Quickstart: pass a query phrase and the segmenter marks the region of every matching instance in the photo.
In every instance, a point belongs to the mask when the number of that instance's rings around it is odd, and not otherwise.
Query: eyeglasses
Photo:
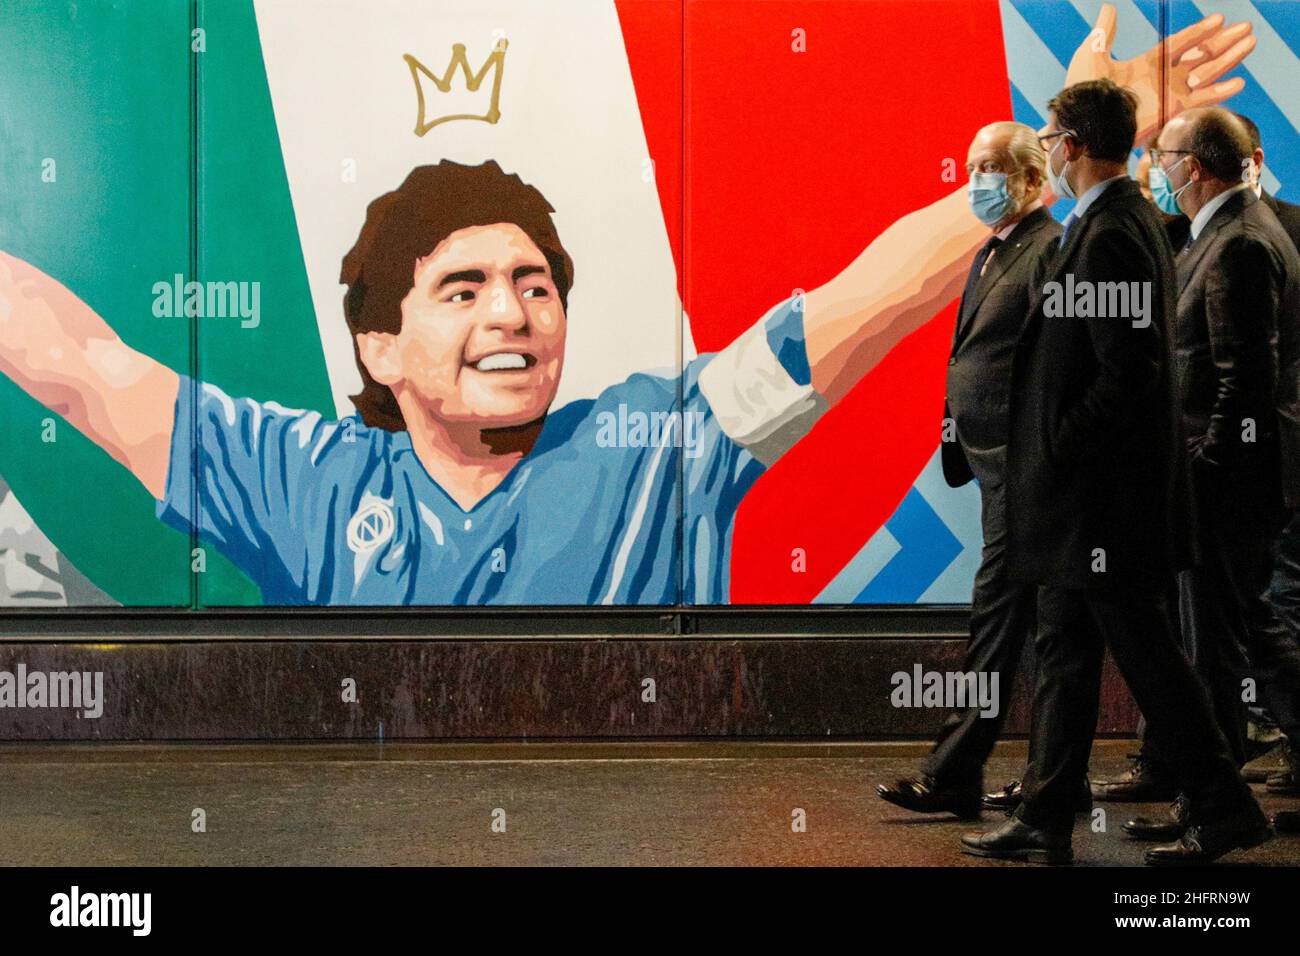
[[[1066,130],[1059,130],[1055,132],[1047,134],[1040,134],[1038,138],[1041,146],[1045,151],[1049,151],[1049,142],[1058,137],[1068,135],[1078,138],[1074,130]]]
[[[1164,155],[1185,154],[1189,155],[1193,152],[1189,150],[1171,149],[1162,149],[1152,148],[1148,150],[1152,163],[1159,165]]]

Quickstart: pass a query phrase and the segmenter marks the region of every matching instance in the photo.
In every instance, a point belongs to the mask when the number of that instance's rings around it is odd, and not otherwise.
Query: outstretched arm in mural
[[[1241,77],[1219,80],[1243,61],[1257,45],[1251,22],[1241,22],[1224,27],[1225,17],[1217,12],[1178,32],[1135,58],[1119,62],[1110,55],[1117,28],[1117,12],[1111,4],[1104,4],[1091,32],[1070,61],[1065,86],[1088,80],[1107,78],[1131,90],[1138,96],[1138,126],[1136,141],[1141,146],[1172,117],[1190,108],[1214,105],[1244,89],[1245,81]]]
[[[179,379],[176,373],[126,345],[94,311],[56,280],[27,263],[0,252],[0,369],[38,400],[62,415],[131,471],[157,499],[164,496]],[[837,402],[900,340],[930,319],[958,294],[966,266],[987,232],[968,212],[963,189],[899,219],[881,234],[835,279],[806,295],[798,334],[780,325],[767,329],[768,341],[780,343],[782,335],[802,334],[811,388],[827,403]],[[1222,15],[1210,16],[1131,61],[1114,61],[1109,52],[1115,29],[1115,11],[1107,5],[1071,62],[1068,83],[1105,75],[1131,86],[1139,95],[1140,122],[1145,132],[1160,124],[1161,67],[1167,63],[1171,110],[1221,101],[1241,88],[1242,80],[1218,81],[1247,55],[1255,44],[1248,23],[1224,28]],[[741,389],[731,402],[739,434],[750,419],[761,433],[775,429],[771,415],[750,415],[751,397]],[[821,406],[804,388],[777,397],[793,419]],[[742,339],[734,359],[743,366],[751,339]],[[726,363],[718,363],[713,379],[725,378]],[[770,366],[758,363],[760,378]]]
[[[813,388],[831,404],[836,403],[903,338],[922,325],[959,294],[972,255],[987,237],[988,230],[970,213],[964,188],[895,221],[830,282],[807,293],[804,317],[805,339]]]
[[[0,370],[36,399],[65,418],[127,468],[159,499],[163,496],[179,378],[175,372],[125,344],[100,316],[59,282],[27,263],[0,251]]]
[[[969,262],[989,232],[969,214],[964,188],[895,222],[832,281],[806,295],[804,331],[813,387],[833,405],[898,342],[930,319],[959,294]],[[1105,77],[1132,89],[1138,96],[1139,143],[1181,110],[1220,102],[1244,88],[1242,78],[1218,79],[1241,63],[1256,45],[1247,22],[1225,26],[1222,14],[1208,16],[1131,60],[1115,61],[1110,55],[1118,20],[1113,6],[1105,4],[1095,24],[1071,60],[1065,85]],[[1168,92],[1162,117],[1161,87]]]

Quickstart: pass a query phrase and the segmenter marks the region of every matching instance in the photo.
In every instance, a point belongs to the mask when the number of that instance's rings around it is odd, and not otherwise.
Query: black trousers
[[[1165,759],[1179,786],[1190,797],[1194,821],[1208,819],[1246,807],[1251,799],[1212,712],[1209,699],[1173,634],[1163,593],[1117,585],[1088,590],[1041,586],[1038,593],[1037,669],[1031,727],[1029,764],[1024,783],[1025,800],[1017,814],[1030,825],[1061,835],[1072,830],[1074,805],[1086,774],[1097,719],[1104,652],[1108,648],[1147,721],[1149,738]]]
[[[1285,734],[1300,741],[1300,646],[1279,615],[1269,591],[1278,571],[1283,528],[1289,529],[1285,513],[1269,504],[1269,488],[1276,485],[1233,482],[1231,488],[1212,479],[1200,493],[1198,524],[1204,547],[1200,565],[1179,575],[1180,612],[1184,644],[1196,670],[1208,688],[1217,719],[1239,764],[1247,760],[1247,678],[1257,683],[1258,700],[1269,709]]]
[[[1269,593],[1269,597],[1275,612],[1294,641],[1300,642],[1300,510],[1296,510],[1276,540],[1273,572]]]
[[[1197,523],[1202,555],[1197,567],[1178,575],[1179,614],[1184,649],[1208,691],[1219,726],[1238,765],[1247,761],[1248,679],[1255,681],[1256,701],[1268,709],[1289,738],[1300,741],[1300,646],[1293,626],[1300,607],[1300,518],[1287,516],[1279,500],[1276,478],[1265,478],[1265,472],[1247,467],[1224,474],[1200,470],[1196,475]],[[1158,747],[1144,733],[1143,753],[1162,769],[1165,761]]]
[[[1037,588],[1011,581],[1006,570],[1006,531],[1005,492],[1000,465],[1002,458],[996,453],[979,457],[967,450],[967,456],[980,478],[983,543],[981,563],[974,580],[969,637],[962,670],[969,672],[998,673],[998,704],[995,716],[982,716],[977,706],[949,714],[924,768],[942,786],[982,788],[983,768],[1004,725],[1023,648],[1033,632],[1036,615]]]

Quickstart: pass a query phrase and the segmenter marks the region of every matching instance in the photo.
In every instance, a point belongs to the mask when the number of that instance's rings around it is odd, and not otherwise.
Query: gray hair
[[[1019,122],[1009,122],[1005,125],[1013,127],[1007,148],[1017,167],[1021,169],[1032,167],[1038,171],[1040,182],[1045,178],[1047,159],[1036,131],[1027,125]]]
[[[1036,131],[1028,125],[1014,121],[999,121],[988,125],[980,131],[999,134],[1008,137],[1004,149],[1018,171],[1033,168],[1038,172],[1037,180],[1040,188],[1046,179],[1047,158]],[[1038,192],[1034,192],[1029,198],[1036,198]]]

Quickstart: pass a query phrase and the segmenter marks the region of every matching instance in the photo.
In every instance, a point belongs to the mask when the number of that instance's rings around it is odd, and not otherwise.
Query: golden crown
[[[410,70],[416,88],[418,108],[415,135],[422,136],[439,124],[459,119],[483,121],[494,124],[500,119],[499,98],[507,40],[501,37],[496,43],[492,52],[477,73],[471,69],[464,44],[453,44],[451,59],[443,75],[439,77],[408,53],[403,56]],[[486,101],[478,105],[487,107],[481,112],[455,112],[428,118],[431,102],[436,103],[440,95],[457,94],[478,94],[489,72],[494,75],[490,90],[479,95],[478,99]],[[453,90],[453,81],[459,71],[464,74],[464,90]],[[426,99],[423,76],[433,83],[435,89]]]

